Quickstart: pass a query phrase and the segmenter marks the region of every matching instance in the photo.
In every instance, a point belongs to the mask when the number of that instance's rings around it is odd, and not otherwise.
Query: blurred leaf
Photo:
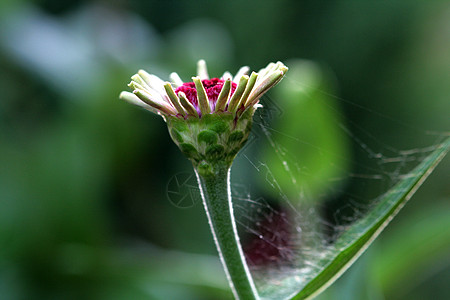
[[[315,298],[317,300],[333,300],[337,299],[354,300],[383,300],[381,289],[368,275],[369,265],[370,262],[374,261],[373,256],[373,247],[365,253],[331,286]]]
[[[56,262],[61,275],[65,280],[65,285],[71,278],[72,282],[76,278],[81,281],[94,282],[95,299],[210,299],[227,299],[231,295],[219,259],[213,256],[193,254],[177,251],[165,250],[146,243],[133,244],[128,241],[127,248],[113,248],[91,247],[79,244],[68,244],[60,246],[57,252]]]
[[[313,270],[312,278],[293,299],[306,299],[318,294],[340,276],[366,249],[381,232],[411,197],[437,165],[443,158],[450,148],[450,138],[449,138],[441,145],[418,166],[411,172],[402,179],[381,198],[379,203],[363,218],[354,224],[337,239],[330,252],[321,260],[317,262],[318,267]]]
[[[402,225],[398,224],[395,231],[384,237],[378,245],[378,255],[374,258],[373,263],[370,269],[377,282],[382,288],[385,294],[390,296],[389,299],[399,299],[398,295],[406,292],[419,281],[426,280],[444,267],[449,265],[444,263],[448,260],[450,249],[450,231],[445,229],[450,228],[450,218],[449,216],[450,208],[447,201],[445,206],[441,205],[422,209],[417,213],[406,219]]]
[[[281,191],[291,200],[308,200],[317,201],[319,197],[327,195],[328,190],[337,183],[336,178],[341,177],[346,173],[348,161],[348,147],[346,137],[343,131],[336,125],[341,123],[341,116],[338,109],[331,96],[327,77],[325,72],[312,62],[301,60],[293,60],[286,63],[290,70],[286,78],[275,91],[273,103],[263,103],[262,114],[271,113],[274,109],[279,111],[280,116],[269,126],[263,125],[265,133],[271,141],[272,147],[266,147],[261,160],[266,163],[271,173],[270,177],[275,179]],[[266,190],[274,196],[278,198],[279,191],[265,184]],[[306,195],[306,199],[299,196]],[[282,99],[283,106],[279,105]]]

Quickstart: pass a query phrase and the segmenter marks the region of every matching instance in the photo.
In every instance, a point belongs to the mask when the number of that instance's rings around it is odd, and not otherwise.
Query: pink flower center
[[[210,79],[201,80],[204,87],[210,103],[211,109],[214,109],[219,95],[225,82],[226,81],[218,78],[214,78]],[[195,88],[194,82],[186,82],[175,90],[175,93],[184,92],[187,98],[194,107],[199,111],[197,95],[197,91]],[[231,82],[231,95],[234,93],[237,86],[235,82]]]

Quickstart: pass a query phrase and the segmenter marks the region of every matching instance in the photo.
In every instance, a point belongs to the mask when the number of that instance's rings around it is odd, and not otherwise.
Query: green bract
[[[233,114],[225,112],[218,114],[209,114],[205,115],[201,118],[189,117],[185,119],[169,116],[166,119],[170,134],[173,140],[184,154],[191,160],[195,168],[205,176],[213,171],[213,166],[220,162],[230,167],[235,156],[243,146],[248,138],[251,128],[253,114],[255,109],[253,108],[248,110],[237,119]]]

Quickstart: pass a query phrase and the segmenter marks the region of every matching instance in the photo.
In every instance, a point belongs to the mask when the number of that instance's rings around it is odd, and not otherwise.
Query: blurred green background
[[[255,176],[248,161],[267,163],[284,193],[293,201],[301,190],[307,189],[313,202],[321,201],[324,217],[332,220],[334,210],[345,206],[346,194],[357,193],[361,199],[371,199],[381,194],[408,169],[402,164],[417,163],[421,153],[409,163],[409,154],[391,167],[382,158],[400,157],[403,149],[417,149],[437,144],[450,129],[450,3],[446,1],[143,1],[97,1],[7,0],[0,3],[0,256],[0,299],[231,299],[200,203],[194,196],[194,205],[174,205],[167,193],[175,177],[192,181],[190,165],[170,140],[162,119],[117,100],[119,93],[125,89],[131,75],[141,68],[165,78],[175,70],[186,80],[194,73],[196,60],[203,58],[209,63],[210,74],[221,75],[225,69],[235,73],[242,64],[257,70],[271,61],[281,60],[291,68],[286,79],[262,102],[271,114],[262,122],[285,135],[273,135],[275,142],[286,150],[284,160],[308,170],[287,175],[261,129],[256,128],[253,142],[237,160],[233,169],[233,179],[251,184],[253,193],[275,198],[278,193],[265,185],[267,178]],[[450,299],[450,218],[449,161],[448,157],[373,247],[333,286],[319,299]],[[350,174],[367,173],[386,176],[380,181],[358,180]],[[291,184],[293,176],[302,183]],[[371,152],[362,151],[363,142]],[[344,178],[336,184],[335,177]]]

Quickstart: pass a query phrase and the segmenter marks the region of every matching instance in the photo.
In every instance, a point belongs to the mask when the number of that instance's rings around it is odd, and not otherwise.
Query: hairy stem
[[[243,252],[240,244],[233,212],[230,184],[230,166],[218,164],[214,166],[214,173],[204,174],[195,169],[203,202],[210,226],[219,255],[224,268],[231,288],[236,299],[246,300],[249,299],[259,299],[253,280],[247,266]]]

